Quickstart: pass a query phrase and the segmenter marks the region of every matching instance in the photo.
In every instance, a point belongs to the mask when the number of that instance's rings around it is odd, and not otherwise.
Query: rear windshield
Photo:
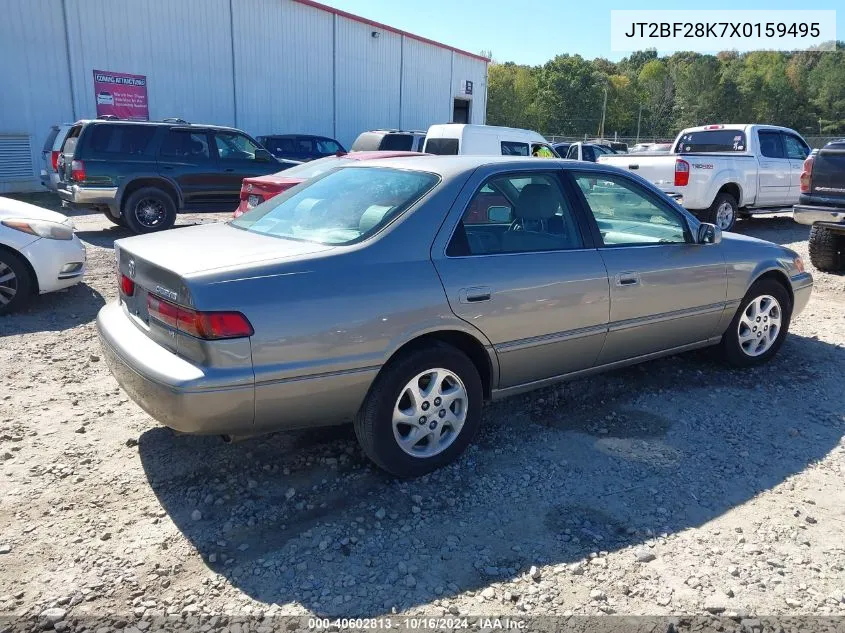
[[[329,245],[343,245],[358,242],[372,235],[399,216],[436,185],[439,179],[431,173],[384,168],[364,167],[348,167],[327,172],[261,204],[231,222],[234,227],[270,236]]]
[[[384,136],[382,141],[379,146],[379,150],[386,151],[413,151],[413,135],[405,134],[388,134]]]
[[[74,154],[77,143],[83,127],[82,125],[74,125],[70,130],[61,148],[62,153],[72,155]]]
[[[709,153],[732,152],[741,152],[747,149],[745,133],[740,130],[706,130],[686,133],[679,138],[675,151],[677,153]]]
[[[357,137],[350,149],[350,151],[374,151],[379,150],[379,146],[382,138],[385,135],[378,133],[364,132]]]
[[[458,139],[452,138],[428,138],[424,150],[428,153],[439,155],[457,155],[459,147],[458,144]]]

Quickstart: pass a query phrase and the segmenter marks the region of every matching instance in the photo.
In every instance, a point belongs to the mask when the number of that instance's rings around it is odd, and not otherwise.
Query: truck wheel
[[[825,227],[813,225],[810,231],[808,247],[811,262],[819,270],[830,272],[837,272],[845,270],[845,234],[839,234]]]
[[[32,297],[33,282],[29,269],[20,256],[6,249],[0,249],[0,315],[10,313],[21,308]]]
[[[736,200],[732,195],[723,192],[718,194],[709,208],[702,214],[706,222],[714,224],[719,227],[722,231],[730,231],[734,229],[738,214],[738,204]]]
[[[750,367],[763,364],[768,361],[775,355],[785,339],[790,323],[792,308],[789,294],[783,284],[773,279],[763,279],[754,283],[745,295],[720,344],[721,355],[730,364],[737,367]]]
[[[176,218],[176,206],[172,198],[164,191],[155,187],[144,187],[132,193],[126,201],[122,210],[122,215],[125,219],[126,225],[130,230],[137,234],[154,232],[169,229],[174,225]]]
[[[483,394],[481,378],[473,362],[462,352],[448,345],[436,345],[428,348],[413,350],[401,355],[382,369],[354,421],[354,430],[361,446],[369,458],[387,472],[400,477],[418,477],[453,462],[469,445],[480,425]]]

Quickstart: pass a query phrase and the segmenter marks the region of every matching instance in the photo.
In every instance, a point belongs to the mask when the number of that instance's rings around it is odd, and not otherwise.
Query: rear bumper
[[[229,384],[225,373],[194,365],[159,345],[138,329],[120,303],[114,302],[102,307],[97,318],[97,328],[105,360],[117,381],[132,399],[153,418],[167,426],[183,433],[247,435],[254,433],[254,384],[243,384],[243,370],[233,370]]]
[[[845,208],[815,206],[803,205],[795,205],[793,208],[793,219],[798,223],[809,225],[819,222],[838,224],[845,224]]]
[[[809,301],[811,295],[813,284],[813,279],[811,273],[805,272],[791,277],[791,282],[793,294],[793,308],[792,317],[798,316],[804,309]]]
[[[62,183],[58,185],[57,192],[60,198],[64,201],[72,205],[88,206],[93,205],[98,205],[117,206],[117,187],[87,187],[74,184],[68,185]]]

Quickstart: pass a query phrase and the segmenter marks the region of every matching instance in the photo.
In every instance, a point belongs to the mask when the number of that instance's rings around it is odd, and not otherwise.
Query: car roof
[[[616,169],[607,165],[553,158],[469,155],[444,156],[420,154],[412,158],[408,156],[383,159],[376,161],[363,161],[361,167],[386,167],[430,172],[446,177],[452,176],[481,167],[492,165],[511,166],[515,168],[521,168],[532,166],[541,170],[550,166],[581,170],[592,169]]]
[[[275,139],[290,138],[304,138],[321,139],[330,140],[334,141],[335,139],[325,136],[321,135],[307,134],[306,133],[300,134],[293,133],[291,134],[267,134],[259,135],[263,138],[271,138]]]
[[[356,160],[368,160],[392,158],[407,157],[430,156],[430,154],[423,154],[419,152],[407,151],[377,151],[353,151],[336,158],[346,158]]]
[[[149,126],[161,126],[183,128],[210,129],[227,131],[244,132],[240,129],[232,127],[209,124],[192,123],[183,121],[145,121],[126,119],[86,119],[77,121],[74,125],[85,125],[93,123],[104,125],[125,125],[127,124]]]

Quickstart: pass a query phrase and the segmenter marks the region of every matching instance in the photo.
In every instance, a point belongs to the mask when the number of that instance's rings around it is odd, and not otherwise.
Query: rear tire
[[[122,215],[128,228],[136,234],[149,233],[169,229],[174,225],[177,213],[175,201],[164,191],[155,187],[144,187],[132,193],[127,199],[122,210]]]
[[[0,249],[0,315],[8,314],[20,309],[31,299],[33,290],[33,280],[29,269],[22,257],[6,249]]]
[[[828,272],[839,272],[845,269],[845,234],[840,234],[825,227],[813,225],[810,231],[808,244],[810,261],[817,269]]]
[[[735,198],[730,194],[723,192],[718,194],[711,205],[702,215],[705,222],[713,224],[717,226],[723,231],[732,231],[734,227],[739,213],[738,204]]]
[[[762,279],[753,284],[743,299],[720,344],[721,356],[730,364],[736,367],[752,367],[766,363],[776,354],[786,337],[791,319],[792,309],[790,297],[785,287],[779,282],[772,279]],[[770,331],[777,322],[776,336],[771,336]]]
[[[386,365],[378,375],[354,421],[354,429],[359,442],[369,458],[382,469],[398,477],[418,477],[442,467],[458,458],[472,440],[480,425],[483,394],[482,383],[476,367],[466,355],[451,346],[439,344],[431,347],[406,352]],[[416,401],[409,397],[416,393]]]

